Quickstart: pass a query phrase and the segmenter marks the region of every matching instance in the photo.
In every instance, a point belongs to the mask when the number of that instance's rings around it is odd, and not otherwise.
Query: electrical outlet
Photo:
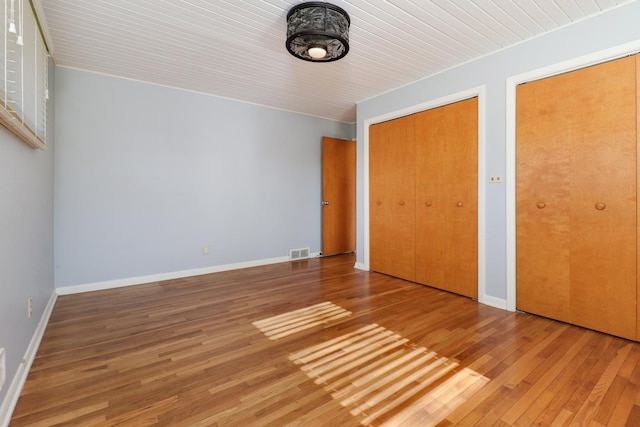
[[[209,247],[207,246],[203,246],[202,253],[204,255],[208,255],[209,253]]]
[[[0,348],[0,391],[1,391],[6,380],[6,357],[5,355],[6,353],[4,348]]]
[[[503,180],[502,176],[490,176],[489,181],[491,183],[501,183]]]
[[[33,313],[33,302],[31,297],[29,298],[28,299],[28,318],[31,318]]]

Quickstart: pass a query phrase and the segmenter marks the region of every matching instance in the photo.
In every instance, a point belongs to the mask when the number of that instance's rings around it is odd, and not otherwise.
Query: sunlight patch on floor
[[[265,319],[253,322],[252,324],[271,340],[276,340],[320,325],[332,323],[343,319],[351,315],[352,313],[330,302],[325,302]]]
[[[460,369],[457,362],[438,355],[424,347],[410,345],[409,340],[376,324],[369,324],[355,331],[291,354],[290,359],[318,384],[323,385],[328,392],[345,407],[350,407],[352,415],[361,417],[361,425],[404,425],[432,425],[441,421],[457,407],[487,383],[488,379],[468,368]]]

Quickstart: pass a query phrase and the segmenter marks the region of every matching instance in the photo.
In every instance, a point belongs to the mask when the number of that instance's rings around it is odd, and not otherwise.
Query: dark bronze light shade
[[[346,11],[339,7],[329,3],[321,2],[305,2],[293,7],[287,14],[287,34],[286,47],[291,54],[303,60],[315,62],[328,62],[337,60],[345,56],[349,50],[349,34],[350,18]]]

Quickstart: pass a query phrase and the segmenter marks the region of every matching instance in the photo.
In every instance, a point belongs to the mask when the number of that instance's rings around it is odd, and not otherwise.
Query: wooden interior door
[[[416,281],[445,290],[474,298],[478,297],[478,149],[478,106],[477,97],[418,113],[415,120],[416,156]]]
[[[322,252],[325,256],[343,253],[354,252],[356,248],[356,145],[355,141],[323,137],[322,146]]]
[[[516,159],[516,239],[517,309],[570,323],[570,227],[569,200],[571,192],[569,146],[560,129],[564,126],[565,116],[573,115],[558,102],[555,85],[544,80],[517,86],[516,131],[517,150]]]
[[[408,280],[415,280],[415,163],[414,116],[407,116],[401,118],[373,125],[369,129],[369,152],[370,192],[369,196],[370,228],[370,266],[371,270]]]
[[[576,160],[572,169],[571,228],[571,316],[573,323],[631,339],[636,339],[636,154],[637,150],[636,123],[636,95],[635,58],[630,57],[577,71],[572,79],[576,92],[587,92],[573,101],[578,112],[572,121],[583,131],[581,140],[573,139],[571,158]]]
[[[636,130],[636,213],[637,217],[636,224],[636,306],[636,341],[640,341],[640,304],[637,299],[640,299],[640,197],[638,197],[638,191],[640,191],[640,55],[635,55],[636,62],[635,66],[636,70],[636,111],[637,115]]]
[[[637,177],[636,169],[637,135],[636,58],[629,57],[522,85],[517,90],[517,307],[524,310],[627,338],[636,339],[637,257],[637,209],[636,205]]]

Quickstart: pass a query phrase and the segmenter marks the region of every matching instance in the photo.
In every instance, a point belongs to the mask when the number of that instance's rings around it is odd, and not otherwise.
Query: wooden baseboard
[[[0,427],[8,427],[12,414],[27,378],[30,369],[35,357],[57,299],[58,294],[54,291],[51,296],[46,306],[25,354],[23,361],[19,366],[11,382],[4,400],[0,405]]]
[[[502,309],[503,310],[507,310],[507,303],[506,299],[503,299],[487,295],[483,295],[479,300],[480,303],[496,308]]]
[[[288,256],[279,257],[229,264],[165,273],[142,276],[91,283],[60,287],[56,288],[57,295],[67,295],[93,291],[111,289],[142,284],[182,278],[239,269],[285,262],[290,261]],[[314,253],[309,255],[313,257]]]
[[[364,263],[355,262],[354,268],[365,271],[369,271],[368,267],[367,269]]]

